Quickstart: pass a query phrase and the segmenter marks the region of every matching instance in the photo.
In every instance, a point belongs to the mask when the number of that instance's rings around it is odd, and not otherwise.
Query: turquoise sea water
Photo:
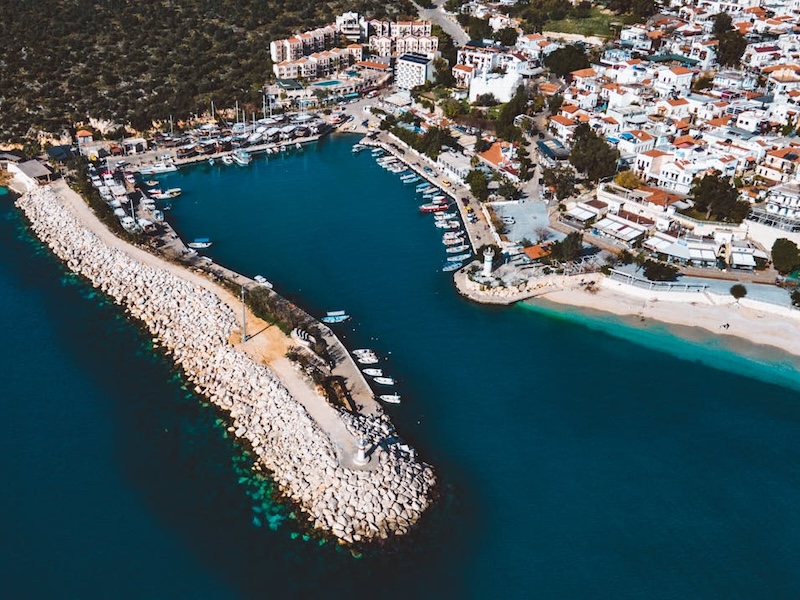
[[[2,495],[3,535],[0,576],[13,597],[159,597],[225,598],[304,597],[323,590],[327,597],[610,598],[795,598],[800,592],[800,404],[797,372],[766,353],[757,361],[738,359],[723,347],[697,340],[687,344],[656,325],[643,330],[619,321],[547,307],[481,307],[459,298],[441,267],[445,254],[430,218],[417,213],[414,192],[364,154],[351,155],[352,138],[334,138],[290,156],[254,160],[249,168],[199,166],[162,179],[185,190],[169,217],[184,238],[211,237],[216,243],[206,252],[218,262],[251,275],[260,273],[313,314],[344,308],[355,318],[337,330],[351,347],[370,346],[388,358],[382,367],[398,379],[403,404],[388,409],[401,433],[438,469],[442,494],[414,537],[390,548],[366,551],[362,559],[304,536],[285,507],[270,501],[268,482],[247,477],[247,456],[228,438],[215,412],[183,389],[179,379],[118,310],[69,277],[21,231],[18,215],[3,201],[0,240],[0,302],[6,335],[4,363],[15,365],[4,382],[1,477],[11,493]]]

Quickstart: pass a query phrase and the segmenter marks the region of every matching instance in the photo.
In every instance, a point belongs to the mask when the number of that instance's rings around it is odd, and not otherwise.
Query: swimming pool
[[[313,84],[313,86],[324,87],[332,86],[337,85],[341,83],[339,80],[330,80],[326,81],[320,82]]]

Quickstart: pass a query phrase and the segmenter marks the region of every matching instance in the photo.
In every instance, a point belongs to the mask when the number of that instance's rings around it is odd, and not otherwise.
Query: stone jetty
[[[141,262],[123,249],[109,246],[66,206],[61,196],[49,186],[33,189],[19,198],[17,204],[29,220],[32,230],[72,271],[85,277],[147,328],[157,343],[165,348],[196,390],[229,414],[230,426],[236,437],[247,441],[286,497],[301,508],[313,527],[322,530],[346,543],[367,542],[402,535],[410,531],[430,503],[436,478],[431,467],[419,460],[411,447],[397,443],[393,426],[383,411],[367,416],[337,413],[343,424],[356,440],[363,440],[367,448],[366,461],[341,456],[329,436],[288,391],[271,369],[231,343],[239,324],[232,308],[212,291],[168,269]]]

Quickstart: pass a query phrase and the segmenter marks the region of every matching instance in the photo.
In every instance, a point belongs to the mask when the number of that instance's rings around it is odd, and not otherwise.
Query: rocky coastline
[[[290,393],[270,368],[254,360],[248,353],[234,346],[233,335],[239,326],[233,310],[215,293],[166,269],[142,263],[123,250],[108,245],[84,225],[49,185],[31,190],[16,201],[34,232],[72,271],[84,277],[143,324],[185,374],[196,390],[229,414],[230,428],[236,437],[247,441],[258,458],[259,466],[267,470],[283,494],[306,513],[310,526],[332,535],[344,543],[376,541],[407,534],[429,506],[436,482],[433,468],[418,459],[412,447],[389,442],[396,436],[391,422],[382,411],[368,417],[339,412],[340,419],[355,438],[366,441],[368,461],[362,466],[343,460],[330,438]]]

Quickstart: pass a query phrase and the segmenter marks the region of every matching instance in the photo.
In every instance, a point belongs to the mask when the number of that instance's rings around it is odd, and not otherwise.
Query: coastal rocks
[[[341,451],[269,368],[228,342],[239,324],[233,311],[216,293],[161,266],[156,260],[139,261],[123,250],[108,245],[83,225],[50,187],[38,188],[21,197],[17,204],[27,217],[35,234],[74,272],[80,274],[148,328],[156,345],[167,351],[189,380],[187,385],[230,414],[228,431],[249,443],[258,458],[258,468],[267,468],[283,494],[304,509],[312,528],[328,531],[345,542],[382,539],[407,533],[429,505],[436,478],[431,467],[417,460],[414,450],[400,442],[388,417],[382,413],[366,417],[338,413],[354,439],[367,439],[371,461],[365,470],[347,469],[337,457]]]

